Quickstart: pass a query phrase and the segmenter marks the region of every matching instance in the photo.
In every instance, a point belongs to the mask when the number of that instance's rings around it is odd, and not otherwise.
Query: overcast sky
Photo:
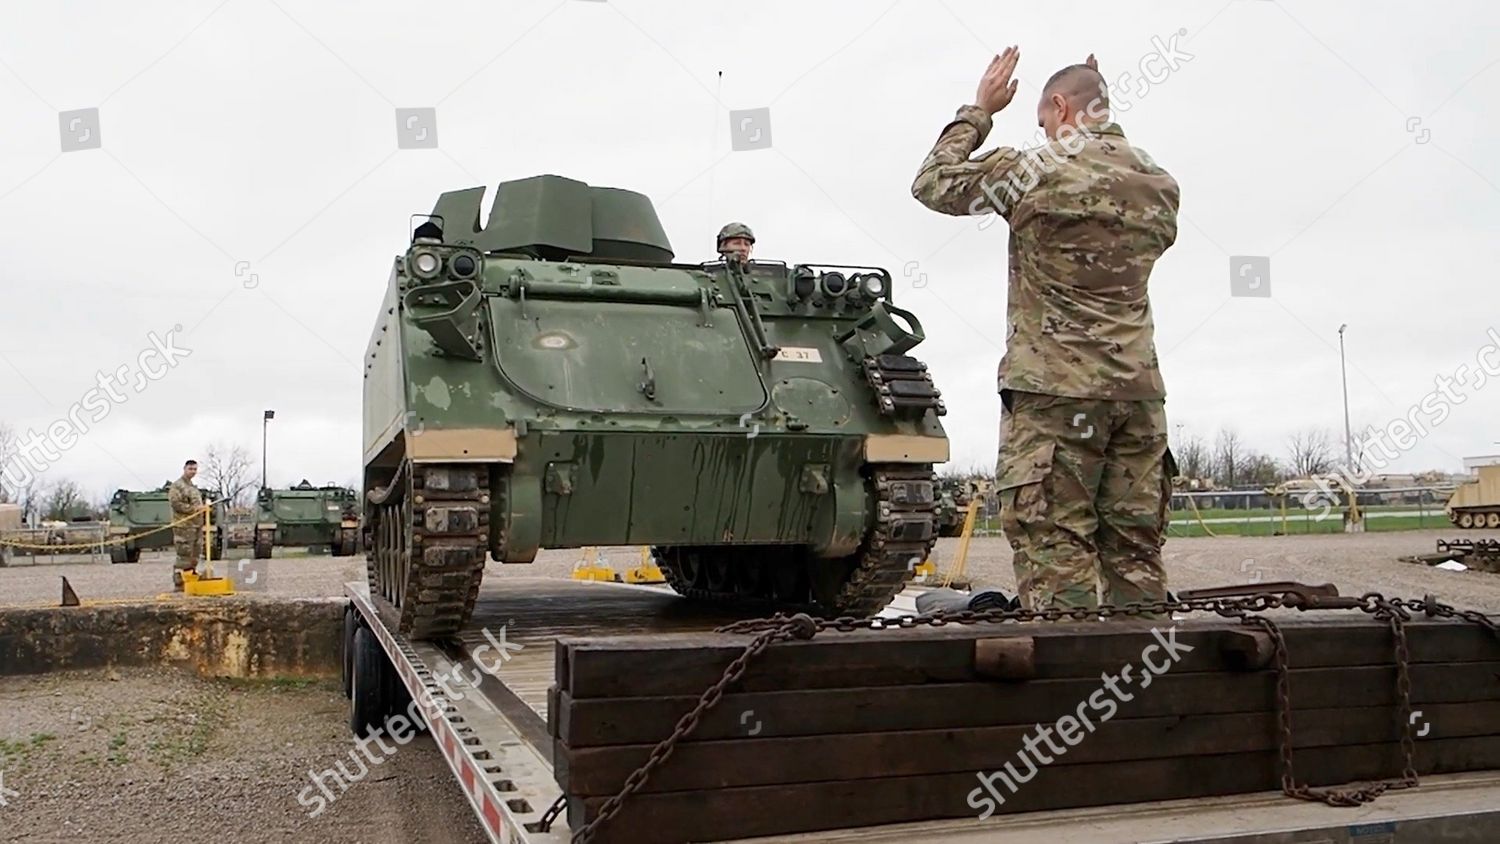
[[[897,277],[896,302],[918,313],[930,338],[919,348],[944,394],[955,462],[994,466],[999,407],[994,374],[1004,338],[1006,227],[927,212],[908,193],[917,166],[956,107],[968,102],[992,53],[1021,44],[1020,94],[998,118],[989,145],[1032,140],[1038,87],[1053,70],[1095,53],[1107,78],[1136,77],[1114,91],[1121,126],[1182,184],[1181,232],[1150,281],[1171,423],[1190,437],[1231,425],[1253,446],[1282,458],[1288,433],[1314,425],[1342,431],[1337,327],[1346,322],[1353,422],[1383,427],[1424,400],[1438,375],[1471,369],[1500,313],[1494,268],[1500,249],[1500,123],[1492,94],[1500,80],[1500,13],[1490,3],[1236,2],[1003,4],[973,0],[850,2],[649,2],[645,0],[419,3],[322,3],[261,0],[107,3],[17,5],[0,34],[0,103],[7,117],[0,155],[0,235],[5,297],[0,308],[0,421],[41,432],[95,386],[97,373],[135,366],[152,333],[191,353],[110,410],[47,474],[77,479],[93,494],[162,483],[213,439],[242,444],[259,458],[261,410],[271,407],[270,480],[353,481],[360,467],[361,354],[410,214],[429,210],[438,192],[548,172],[652,195],[681,261],[708,260],[716,228],[733,218],[754,226],[760,258],[886,266]],[[1470,381],[1441,423],[1390,468],[1458,470],[1461,457],[1500,451],[1500,390]],[[435,108],[437,148],[398,149],[397,108]],[[1231,256],[1268,256],[1270,296],[1231,296]],[[769,147],[734,151],[730,110],[769,108]],[[1175,63],[1148,62],[1154,81],[1139,82],[1141,61],[1165,47]],[[96,107],[77,122],[59,113]]]

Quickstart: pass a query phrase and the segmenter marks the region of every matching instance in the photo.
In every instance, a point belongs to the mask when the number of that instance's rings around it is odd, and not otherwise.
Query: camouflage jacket
[[[991,130],[991,117],[975,106],[963,106],[924,161],[912,187],[913,196],[933,210],[952,215],[1001,214],[1010,225],[1006,352],[999,369],[1000,388],[1076,398],[1130,400],[1163,398],[1165,393],[1156,355],[1147,283],[1153,264],[1176,239],[1179,192],[1177,182],[1142,151],[1129,145],[1117,124],[1103,123],[1028,151],[1003,147],[971,160],[970,156]]]
[[[174,514],[179,518],[202,508],[204,503],[201,493],[190,481],[183,477],[179,478],[171,483],[168,493],[168,501]]]

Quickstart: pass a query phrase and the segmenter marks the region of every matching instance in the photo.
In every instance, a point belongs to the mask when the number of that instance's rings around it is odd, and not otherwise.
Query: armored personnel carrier
[[[261,488],[257,494],[256,524],[252,554],[258,559],[271,558],[274,546],[329,546],[332,556],[347,556],[356,552],[360,509],[357,505],[358,497],[353,489],[330,484],[317,488],[305,480],[289,489]]]
[[[482,187],[444,193],[395,261],[364,359],[364,520],[372,598],[392,626],[419,639],[454,632],[471,614],[486,560],[529,563],[540,549],[624,544],[649,546],[673,589],[692,598],[742,601],[835,614],[866,615],[884,606],[926,557],[937,535],[933,465],[949,458],[940,395],[923,364],[908,354],[924,337],[916,317],[892,304],[892,277],[884,269],[736,259],[707,264],[675,264],[673,251],[647,196],[549,175],[502,183],[481,225]]]
[[[939,537],[955,537],[961,535],[967,512],[972,496],[968,482],[958,478],[944,478],[939,480],[936,488],[937,502],[937,520]]]
[[[142,550],[169,549],[173,548],[173,533],[170,528],[160,529],[176,520],[167,497],[170,482],[155,490],[139,491],[117,490],[110,500],[107,536],[112,543],[109,547],[111,563],[137,563]],[[214,502],[212,517],[212,559],[223,559],[224,543],[223,521],[225,513],[221,502]],[[202,491],[205,502],[213,501],[212,492]]]
[[[1500,464],[1478,467],[1478,477],[1457,487],[1446,505],[1446,513],[1454,525],[1466,529],[1477,528],[1500,529]]]

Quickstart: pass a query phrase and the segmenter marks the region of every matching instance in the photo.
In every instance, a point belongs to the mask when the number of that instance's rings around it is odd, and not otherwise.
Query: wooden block
[[[976,682],[840,689],[806,689],[726,694],[715,708],[708,711],[687,742],[744,737],[748,729],[741,714],[752,712],[763,738],[844,733],[996,726],[1054,720],[1064,707],[1088,698],[1102,683],[1096,677],[1011,683]],[[561,692],[558,718],[552,732],[573,747],[654,743],[671,733],[677,721],[697,704],[698,696],[576,699]],[[1275,704],[1275,674],[1271,671],[1244,673],[1175,673],[1157,676],[1148,692],[1121,704],[1121,717],[1147,717],[1189,713],[1207,714],[1270,710]],[[1294,709],[1336,708],[1354,701],[1366,706],[1395,706],[1395,667],[1293,669],[1290,684]],[[1425,663],[1410,666],[1413,705],[1500,699],[1500,663]]]
[[[975,668],[973,639],[1026,636],[1033,639],[1036,678],[1096,677],[1148,659],[1165,665],[1170,641],[1178,648],[1172,672],[1233,670],[1245,664],[1245,626],[1211,621],[1178,623],[1175,634],[1163,626],[1153,633],[1149,622],[1118,622],[1083,624],[972,625],[895,631],[825,632],[810,640],[775,644],[753,662],[733,691],[891,686],[982,680]],[[581,639],[568,641],[566,688],[573,698],[698,695],[716,680],[752,637],[726,634],[684,634],[642,638]],[[1313,620],[1292,616],[1282,623],[1292,668],[1393,664],[1394,654],[1389,627],[1373,620]],[[1500,639],[1470,623],[1423,620],[1410,622],[1407,633],[1412,663],[1500,660]]]
[[[982,812],[1006,813],[1279,790],[1278,756],[1273,751],[1082,765],[1044,765],[1037,769],[1013,761],[1022,778],[1014,792],[991,770],[784,785],[637,794],[625,801],[618,815],[600,830],[596,842],[664,842],[715,840],[947,818],[980,817]],[[1296,755],[1298,781],[1327,785],[1397,777],[1403,761],[1396,744],[1307,749]],[[1424,775],[1500,768],[1500,736],[1474,739],[1422,739],[1416,745],[1417,770]],[[593,818],[606,798],[594,797],[569,802],[569,825],[575,832]],[[986,789],[979,776],[987,775],[993,791]]]
[[[642,789],[652,792],[865,779],[996,769],[1027,751],[1044,763],[1064,766],[1276,750],[1280,732],[1274,711],[1244,713],[1120,719],[1117,705],[1106,696],[1107,709],[1084,701],[1064,708],[1040,725],[867,733],[784,738],[748,738],[680,744]],[[1399,714],[1386,706],[1309,710],[1294,714],[1294,747],[1307,748],[1396,742],[1400,737]],[[630,774],[650,757],[652,744],[575,749],[559,742],[553,757],[558,784],[570,795],[606,796],[616,792]],[[1450,738],[1500,735],[1500,701],[1423,706],[1422,717],[1430,736]]]
[[[973,661],[975,672],[982,679],[1003,680],[1026,680],[1036,677],[1035,654],[1035,640],[1026,636],[975,639],[973,643],[974,651]]]

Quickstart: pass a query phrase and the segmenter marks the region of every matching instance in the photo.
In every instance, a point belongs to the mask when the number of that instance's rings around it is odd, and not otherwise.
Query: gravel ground
[[[6,791],[0,792],[0,841],[59,842],[109,840],[123,844],[170,841],[319,842],[486,842],[460,790],[451,786],[446,766],[432,740],[422,735],[386,757],[375,744],[368,749],[377,761],[360,768],[349,755],[358,752],[346,726],[347,704],[335,681],[300,682],[203,680],[175,670],[134,669],[120,672],[65,672],[0,680],[0,773]],[[343,793],[332,779],[323,780],[336,797],[315,817],[308,816],[317,806],[309,772],[331,769],[340,762],[355,779]]]
[[[1433,552],[1436,538],[1500,538],[1500,532],[1445,529],[1278,537],[1172,538],[1164,548],[1172,588],[1201,587],[1233,583],[1296,580],[1308,583],[1335,583],[1345,595],[1375,590],[1401,597],[1420,597],[1428,592],[1463,607],[1500,613],[1500,574],[1480,572],[1450,572],[1398,561],[1400,556]],[[151,598],[171,589],[171,554],[144,554],[140,563],[117,565],[96,562],[48,563],[0,569],[0,605],[57,603],[62,574],[83,599]],[[243,578],[256,573],[257,594],[290,597],[341,596],[344,582],[363,578],[364,564],[362,557],[278,557],[268,561],[229,559],[224,568],[231,577]],[[972,541],[965,572],[978,586],[1014,590],[1010,546],[1000,537],[974,537]],[[580,556],[578,550],[543,551],[532,565],[489,564],[486,582],[507,577],[566,576]],[[603,552],[618,571],[634,566],[639,556],[636,548],[609,548]],[[947,570],[959,540],[942,539],[935,558],[940,570]]]
[[[467,842],[485,840],[431,739],[420,737],[375,767],[315,819],[296,796],[310,786],[309,769],[329,769],[355,749],[346,725],[347,705],[333,680],[306,685],[271,681],[227,682],[162,669],[119,672],[66,672],[26,678],[0,678],[0,762],[7,806],[0,806],[0,841],[67,841],[109,838],[122,842],[181,841]],[[1164,551],[1173,588],[1282,580],[1337,584],[1345,595],[1374,590],[1404,598],[1430,593],[1461,607],[1500,613],[1500,574],[1444,571],[1398,561],[1401,555],[1430,552],[1437,537],[1453,538],[1455,530],[1288,537],[1173,538]],[[171,555],[154,553],[133,566],[81,561],[0,568],[0,604],[55,603],[61,574],[85,599],[152,598],[170,588]],[[337,596],[345,582],[363,577],[362,558],[281,557],[244,566],[270,596]],[[977,586],[1013,590],[1010,549],[1002,538],[973,538],[966,570]],[[578,551],[544,552],[533,565],[490,565],[488,582],[519,576],[568,576]],[[635,564],[636,548],[604,549],[617,571]],[[935,559],[941,571],[948,567],[959,541],[942,539]],[[226,566],[233,575],[241,563],[233,559]]]

